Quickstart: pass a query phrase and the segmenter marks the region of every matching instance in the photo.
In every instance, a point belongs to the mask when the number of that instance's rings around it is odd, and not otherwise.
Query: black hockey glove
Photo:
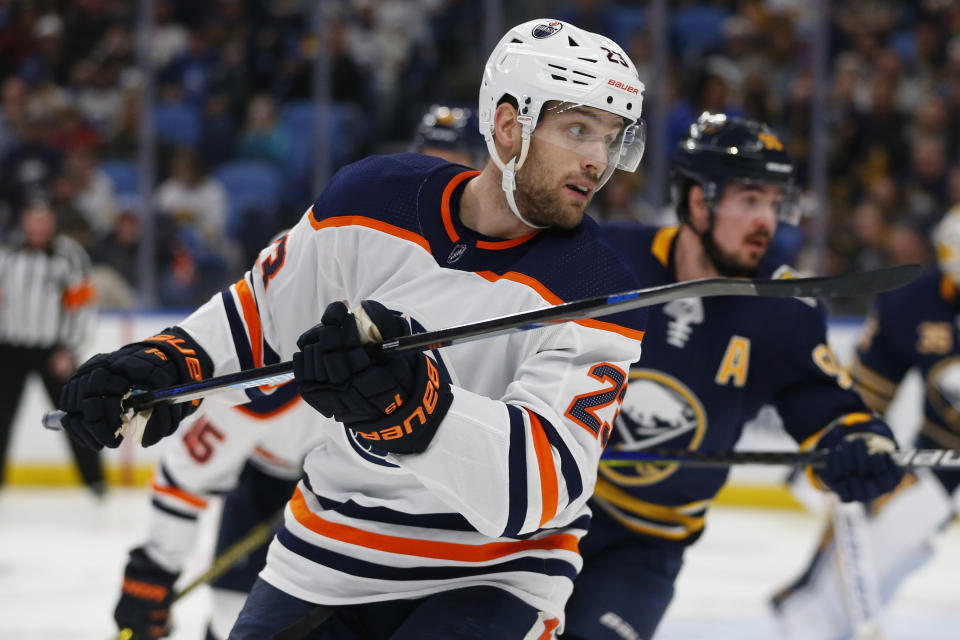
[[[903,471],[893,460],[890,455],[897,447],[893,433],[882,420],[873,419],[849,426],[839,425],[826,432],[818,442],[818,449],[828,449],[827,466],[818,472],[819,479],[844,502],[858,501],[867,503],[893,490],[903,478]]]
[[[62,389],[59,408],[68,414],[61,420],[65,429],[74,440],[92,449],[116,448],[124,438],[117,432],[121,425],[121,399],[132,388],[157,389],[211,376],[213,366],[207,354],[181,329],[174,327],[144,341],[128,345],[108,354],[98,354],[82,364]],[[182,418],[193,412],[199,402],[178,404],[159,403],[152,408],[152,413],[146,424],[142,440],[143,446],[150,446],[174,431]]]
[[[413,353],[389,357],[371,357],[364,348],[357,321],[341,301],[329,305],[318,324],[301,335],[297,343],[301,351],[293,355],[294,369],[302,397],[319,412],[340,422],[377,447],[395,453],[419,453],[426,449],[452,402],[452,394],[449,384],[441,379],[435,362],[423,353]],[[410,324],[378,302],[362,301],[361,307],[384,341],[410,334]]]
[[[120,630],[130,629],[133,633],[132,639],[159,638],[167,636],[171,630],[169,613],[173,598],[173,586],[179,574],[168,571],[152,560],[141,546],[130,551],[124,575],[121,594],[114,613],[114,618]]]

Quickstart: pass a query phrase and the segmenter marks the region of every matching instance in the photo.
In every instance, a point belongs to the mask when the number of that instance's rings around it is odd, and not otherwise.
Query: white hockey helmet
[[[642,156],[645,140],[645,128],[640,119],[644,86],[640,81],[635,66],[620,46],[608,38],[580,29],[570,23],[549,19],[536,19],[514,27],[504,35],[491,54],[485,66],[479,97],[479,128],[486,141],[491,158],[503,173],[502,185],[512,212],[526,224],[537,227],[524,219],[518,210],[514,199],[515,175],[526,159],[529,143],[547,101],[558,101],[560,111],[585,105],[623,117],[624,125],[615,139],[605,140],[607,155],[606,164],[598,183],[598,189],[608,180],[614,169],[636,171]],[[505,95],[515,100],[519,110],[518,120],[522,127],[522,145],[520,155],[504,163],[497,152],[493,137],[494,117],[498,104]]]
[[[933,232],[933,241],[936,251],[939,268],[945,273],[956,283],[960,286],[960,204],[950,209],[936,226]]]

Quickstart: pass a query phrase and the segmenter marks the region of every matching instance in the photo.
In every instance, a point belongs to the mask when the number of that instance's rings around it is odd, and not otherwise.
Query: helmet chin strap
[[[522,116],[517,118],[522,125],[522,134],[521,151],[519,157],[515,156],[506,164],[501,160],[497,151],[492,132],[485,135],[486,142],[491,158],[502,173],[501,186],[505,194],[508,205],[512,213],[525,225],[535,229],[543,229],[548,227],[535,224],[525,219],[520,212],[515,200],[516,180],[516,174],[524,163],[528,153],[532,128],[532,118]]]

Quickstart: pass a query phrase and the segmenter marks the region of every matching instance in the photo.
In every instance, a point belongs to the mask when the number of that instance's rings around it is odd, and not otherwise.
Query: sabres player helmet
[[[642,157],[645,140],[644,124],[640,119],[644,89],[633,63],[620,46],[610,39],[559,20],[536,19],[514,27],[503,36],[487,60],[480,88],[478,114],[480,133],[484,136],[490,156],[503,173],[502,185],[512,210],[523,220],[516,208],[513,192],[516,186],[514,175],[522,166],[529,150],[530,138],[537,136],[537,125],[547,111],[591,107],[619,116],[623,122],[617,135],[603,137],[606,156],[598,181],[598,188],[603,185],[616,168],[631,172],[636,170]],[[522,128],[521,150],[517,156],[503,163],[494,144],[494,119],[498,105],[508,98],[518,110],[518,120]],[[568,148],[576,152],[585,141],[580,138],[570,140]]]
[[[793,161],[776,135],[770,128],[759,122],[704,112],[690,128],[690,135],[679,143],[673,154],[671,164],[671,180],[675,190],[687,189],[692,181],[701,187],[708,203],[713,206],[722,196],[726,184],[759,184],[783,187],[783,197],[778,215],[781,220],[790,224],[798,224],[801,212],[796,202],[795,170]],[[679,207],[678,214],[685,215],[685,207]],[[683,194],[679,194],[675,201],[684,201]]]
[[[417,127],[412,144],[412,151],[444,158],[450,161],[470,166],[481,163],[475,161],[484,147],[483,138],[478,134],[475,112],[472,108],[434,104],[423,115]]]
[[[935,228],[933,232],[933,241],[936,251],[938,264],[941,270],[957,283],[960,283],[960,204],[949,210]]]

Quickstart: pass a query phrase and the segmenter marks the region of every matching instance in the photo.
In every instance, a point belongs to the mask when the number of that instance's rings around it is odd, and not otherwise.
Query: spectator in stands
[[[111,229],[97,241],[91,249],[90,253],[93,264],[92,279],[100,293],[99,303],[102,308],[114,308],[131,309],[135,307],[136,299],[135,291],[138,285],[141,233],[141,217],[144,212],[144,204],[138,195],[118,196],[116,212]]]
[[[164,69],[171,61],[185,52],[189,43],[189,33],[186,26],[175,21],[174,3],[170,0],[156,0],[154,12],[155,23],[152,46],[153,63],[157,69]]]
[[[106,233],[112,226],[116,206],[114,185],[111,179],[98,167],[95,153],[89,147],[79,147],[69,152],[65,157],[64,176],[73,182],[76,188],[76,193],[74,202],[77,208],[83,215],[92,231],[98,234]]]
[[[142,103],[139,87],[134,87],[126,90],[122,95],[120,113],[110,129],[104,132],[104,141],[100,148],[100,157],[115,159],[131,159],[136,156],[140,142],[139,131]]]
[[[251,99],[247,113],[247,119],[237,149],[238,155],[242,158],[253,160],[260,160],[271,163],[282,169],[287,159],[290,143],[287,132],[277,124],[276,106],[272,98],[267,94],[261,93],[256,95]]]
[[[18,76],[9,76],[2,81],[0,88],[0,159],[10,149],[19,142],[26,113],[26,102],[27,90],[24,82]]]
[[[227,207],[227,194],[221,183],[207,174],[200,161],[192,150],[183,147],[175,153],[171,163],[171,176],[158,187],[154,197],[154,203],[160,213],[168,215],[178,224],[194,226],[207,247],[215,248],[223,241]]]
[[[59,172],[62,162],[62,154],[46,142],[48,127],[47,120],[42,113],[33,108],[28,107],[20,141],[0,159],[0,238],[4,229],[10,227],[16,218],[15,213],[22,211],[29,199],[37,194],[46,192]]]
[[[93,148],[98,144],[99,138],[97,131],[87,123],[79,109],[72,104],[67,103],[58,109],[51,123],[52,129],[48,138],[50,145],[64,152],[82,148]]]

